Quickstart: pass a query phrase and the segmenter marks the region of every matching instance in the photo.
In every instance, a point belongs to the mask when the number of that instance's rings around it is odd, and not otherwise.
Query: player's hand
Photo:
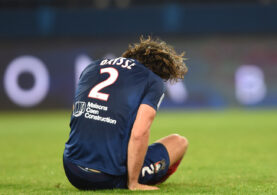
[[[129,184],[128,186],[129,190],[135,191],[136,190],[159,190],[159,188],[155,186],[143,185],[144,184],[135,183],[137,184],[133,184],[131,185]]]

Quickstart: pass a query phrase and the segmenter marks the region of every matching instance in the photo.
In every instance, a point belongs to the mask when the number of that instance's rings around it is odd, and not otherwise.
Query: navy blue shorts
[[[127,175],[120,176],[116,176],[104,173],[103,172],[99,173],[93,172],[84,167],[81,167],[73,163],[69,160],[63,157],[63,162],[66,175],[71,184],[77,188],[83,190],[111,189],[118,188],[127,188]],[[145,159],[141,172],[139,179],[139,183],[144,184],[154,184],[159,183],[166,174],[168,170],[170,162],[168,153],[164,145],[160,143],[154,143],[148,147],[147,153]]]

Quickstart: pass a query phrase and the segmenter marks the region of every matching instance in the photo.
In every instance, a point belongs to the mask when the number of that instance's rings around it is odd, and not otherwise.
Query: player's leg
[[[188,143],[187,139],[183,137],[176,134],[174,134],[163,138],[148,147],[148,148],[143,167],[142,168],[139,180],[140,183],[145,184],[151,185],[161,183],[166,180],[169,176],[175,172],[181,160],[187,149]]]
[[[174,173],[177,169],[182,159],[185,154],[188,147],[188,140],[184,137],[177,134],[173,134],[156,141],[158,143],[160,143],[164,145],[167,150],[169,156],[170,162],[170,164],[166,174],[162,177],[158,183],[161,183],[168,179],[168,177]]]
[[[168,152],[170,163],[169,167],[179,162],[181,162],[180,161],[186,152],[186,151],[188,147],[188,140],[184,137],[177,134],[172,134],[168,136],[167,136],[156,141],[156,142],[161,143],[165,146]]]
[[[141,173],[139,179],[139,183],[144,184],[150,185],[154,185],[161,182],[159,181],[167,174],[169,167],[170,162],[168,153],[166,147],[161,143],[152,143],[148,148],[141,171]]]

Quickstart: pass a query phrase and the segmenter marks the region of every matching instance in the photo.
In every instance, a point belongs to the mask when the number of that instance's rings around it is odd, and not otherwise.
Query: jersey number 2
[[[101,90],[106,87],[111,85],[114,84],[118,77],[118,73],[117,69],[111,67],[105,68],[100,69],[100,74],[107,73],[109,74],[109,77],[105,80],[99,83],[92,88],[88,96],[89,98],[98,99],[103,101],[107,101],[109,97],[109,94],[98,92]]]

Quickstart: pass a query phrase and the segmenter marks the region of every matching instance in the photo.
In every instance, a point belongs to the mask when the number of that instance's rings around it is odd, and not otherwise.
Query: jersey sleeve
[[[153,78],[149,79],[147,87],[146,92],[141,103],[142,104],[146,104],[152,107],[156,110],[158,109],[163,99],[164,95],[164,84],[162,80],[163,79],[157,78]]]

